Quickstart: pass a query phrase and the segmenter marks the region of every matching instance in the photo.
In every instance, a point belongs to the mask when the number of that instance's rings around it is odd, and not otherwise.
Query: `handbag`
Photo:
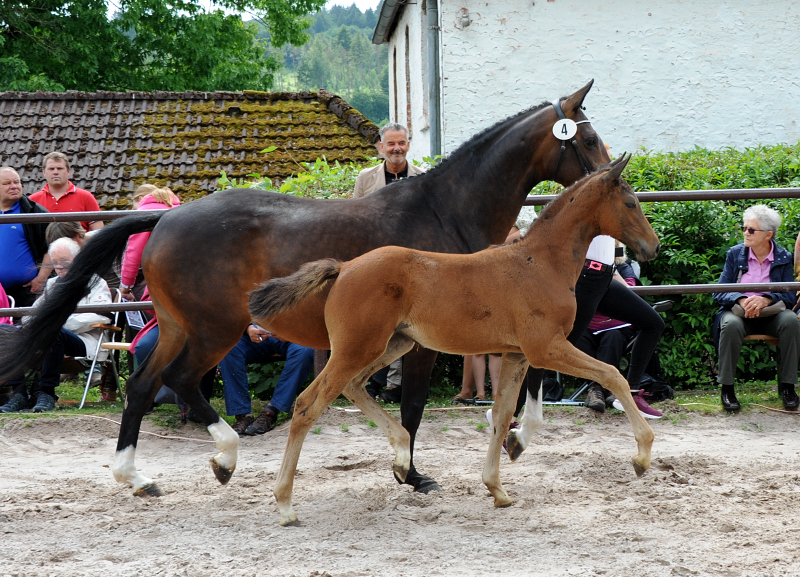
[[[762,318],[776,315],[785,310],[786,308],[784,301],[780,300],[775,303],[766,307],[762,308],[757,318]],[[738,303],[733,305],[731,310],[736,316],[745,318],[745,311]]]

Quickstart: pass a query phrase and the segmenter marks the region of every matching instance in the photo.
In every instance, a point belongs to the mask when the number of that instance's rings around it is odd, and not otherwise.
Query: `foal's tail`
[[[75,258],[66,276],[60,279],[20,329],[0,333],[0,383],[16,377],[39,362],[78,303],[87,293],[87,288],[95,274],[102,275],[122,256],[128,239],[131,234],[152,230],[167,210],[154,213],[124,217],[95,233]]]
[[[333,259],[325,259],[304,264],[297,272],[287,277],[275,278],[269,281],[250,293],[249,306],[251,318],[255,320],[272,318],[297,306],[305,299],[322,289],[328,281],[335,279],[339,274],[343,262]]]

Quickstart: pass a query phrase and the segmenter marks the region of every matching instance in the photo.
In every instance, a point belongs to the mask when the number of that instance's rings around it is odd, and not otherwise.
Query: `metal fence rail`
[[[635,193],[640,202],[666,202],[685,201],[718,200],[763,199],[788,198],[800,198],[800,188],[765,188],[763,189],[717,189],[686,191],[660,191]],[[559,195],[538,195],[536,196],[528,196],[523,205],[527,206],[542,206],[555,199]]]
[[[683,285],[658,285],[630,287],[632,291],[640,295],[696,294],[701,293],[748,292],[775,292],[800,291],[800,282],[792,282],[790,283],[755,283],[711,284]],[[102,305],[94,305],[80,306],[75,309],[76,313],[90,312],[103,313],[112,313],[118,311],[153,310],[152,302],[145,301],[143,302],[131,302]],[[34,311],[36,307],[0,308],[0,317],[12,316],[17,317],[29,316]]]

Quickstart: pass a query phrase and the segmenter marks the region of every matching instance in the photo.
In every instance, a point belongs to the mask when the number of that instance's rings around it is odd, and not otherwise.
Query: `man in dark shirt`
[[[354,189],[353,198],[360,198],[368,195],[393,181],[423,173],[422,169],[415,166],[406,160],[406,156],[410,148],[410,141],[406,127],[399,124],[388,124],[380,130],[380,140],[378,144],[379,153],[386,159],[382,164],[362,170],[358,175]]]

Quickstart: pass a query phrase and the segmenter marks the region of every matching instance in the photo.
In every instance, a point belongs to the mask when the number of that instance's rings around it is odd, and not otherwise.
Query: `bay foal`
[[[291,504],[293,480],[304,437],[329,403],[344,391],[388,437],[395,452],[393,472],[402,481],[410,468],[409,434],[364,392],[364,383],[371,374],[408,351],[416,343],[428,348],[456,354],[503,353],[500,382],[494,408],[495,424],[482,477],[497,506],[507,506],[512,502],[499,481],[499,452],[510,423],[519,388],[528,365],[560,371],[600,383],[614,393],[626,409],[639,449],[632,462],[639,476],[649,467],[653,433],[636,408],[627,383],[617,369],[587,356],[567,341],[576,311],[574,289],[591,239],[601,233],[616,237],[635,250],[642,261],[656,257],[660,244],[630,187],[620,176],[630,157],[623,157],[577,183],[546,208],[523,241],[469,255],[439,254],[398,247],[383,247],[345,263],[329,259],[306,264],[292,276],[272,280],[251,294],[250,310],[253,320],[268,329],[273,317],[291,309],[332,283],[324,311],[331,347],[331,359],[315,381],[298,397],[284,457],[274,492],[284,526],[298,521]]]

